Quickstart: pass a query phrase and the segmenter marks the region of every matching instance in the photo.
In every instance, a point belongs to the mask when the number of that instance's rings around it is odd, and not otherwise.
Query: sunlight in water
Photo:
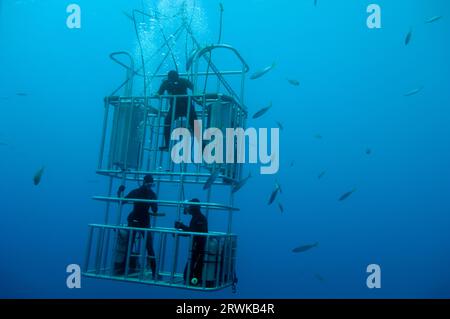
[[[181,72],[185,71],[186,58],[195,47],[191,40],[187,41],[186,33],[183,32],[178,38],[176,33],[180,26],[185,24],[189,25],[194,35],[201,45],[203,45],[208,42],[208,26],[205,12],[199,0],[160,0],[155,6],[153,1],[142,1],[142,8],[138,8],[153,17],[143,16],[136,13],[136,20],[139,34],[146,63],[146,70],[147,76],[151,79],[154,73],[168,72],[168,70],[178,68]],[[141,61],[141,52],[138,43],[136,39],[135,54],[135,61]],[[164,44],[166,39],[171,46],[173,55],[165,49],[158,52],[158,49]],[[160,84],[158,80],[149,83],[149,92],[153,92],[156,86]]]

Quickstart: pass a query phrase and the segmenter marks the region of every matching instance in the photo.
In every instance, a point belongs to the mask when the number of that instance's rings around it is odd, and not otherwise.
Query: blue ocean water
[[[91,196],[106,193],[107,180],[95,175],[103,117],[103,100],[123,79],[123,72],[107,58],[110,52],[124,50],[136,53],[136,42],[133,26],[122,12],[142,7],[142,0],[76,0],[82,9],[82,29],[68,30],[66,23],[68,2],[57,0],[4,1],[0,1],[0,157],[1,176],[0,271],[0,298],[193,298],[450,298],[450,203],[448,197],[450,186],[450,95],[449,28],[450,4],[445,0],[349,1],[311,0],[270,0],[225,1],[223,41],[236,47],[250,64],[252,72],[276,62],[276,68],[259,80],[247,82],[246,102],[251,114],[272,101],[274,106],[267,115],[247,124],[257,127],[275,127],[278,120],[285,128],[281,134],[281,168],[277,176],[258,176],[258,166],[248,166],[254,176],[236,197],[235,204],[242,210],[233,218],[233,230],[239,237],[237,295],[228,290],[216,293],[202,293],[83,278],[81,290],[66,288],[66,265],[83,263],[87,237],[87,225],[103,221],[103,205],[92,201]],[[210,43],[216,41],[219,24],[219,1],[197,0],[205,15],[203,38]],[[366,266],[377,263],[382,268],[382,288],[371,290],[366,287]],[[366,27],[367,5],[378,3],[382,10],[382,28],[374,30]],[[284,214],[275,206],[266,205],[276,179],[284,189],[279,198],[284,207]],[[293,254],[294,247],[319,242],[319,247],[305,253]],[[33,175],[42,166],[46,167],[41,184],[36,188],[32,182]],[[339,202],[340,195],[355,189],[355,193],[345,201]],[[405,93],[421,87],[419,94],[407,97]],[[289,84],[287,78],[299,80],[298,88]],[[424,23],[433,16],[444,17],[433,23]],[[405,37],[411,29],[411,42],[405,47]]]

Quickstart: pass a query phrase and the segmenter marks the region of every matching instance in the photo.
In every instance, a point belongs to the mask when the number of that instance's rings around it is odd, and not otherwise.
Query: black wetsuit
[[[167,115],[165,119],[164,128],[164,133],[165,147],[169,147],[171,131],[172,121],[173,116],[174,121],[181,117],[186,117],[189,121],[188,126],[192,130],[194,126],[194,122],[197,118],[194,105],[191,100],[190,109],[188,106],[189,97],[177,97],[176,99],[172,98],[170,102],[171,106]],[[163,94],[167,91],[169,95],[187,95],[189,89],[192,91],[194,89],[193,85],[190,81],[186,79],[181,78],[176,81],[165,80],[162,84],[158,92],[159,96]],[[176,103],[175,110],[174,109],[175,99]],[[189,108],[190,110],[189,115],[187,114]]]
[[[149,209],[151,209],[153,213],[158,213],[158,207],[157,203],[143,203],[135,202],[133,210],[128,217],[128,227],[139,228],[150,228],[150,220]],[[126,197],[128,199],[133,199],[156,200],[157,196],[149,186],[143,186],[130,192]],[[156,276],[156,264],[155,255],[153,247],[153,241],[152,234],[148,231],[147,236],[146,246],[148,257],[147,255],[152,272],[153,276]],[[132,239],[132,245],[135,242],[136,232],[133,232]],[[139,233],[144,237],[146,233],[142,232],[137,232]]]
[[[190,263],[190,279],[196,278],[201,282],[203,267],[204,255],[206,243],[206,236],[193,236],[192,253]],[[186,232],[203,233],[208,233],[208,223],[206,218],[201,212],[197,212],[192,215],[189,227],[182,224],[179,225],[179,228]],[[187,270],[188,266],[186,265],[184,272],[184,279],[187,280]]]

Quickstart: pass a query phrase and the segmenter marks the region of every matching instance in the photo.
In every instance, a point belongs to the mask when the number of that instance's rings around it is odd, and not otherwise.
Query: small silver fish
[[[239,182],[233,187],[232,192],[233,194],[239,191],[248,181],[252,176],[250,172],[248,176],[249,177],[247,177]]]
[[[279,192],[281,192],[281,189],[277,182],[276,184],[275,187],[276,188],[272,191],[268,204],[269,206],[272,205],[276,198]]]
[[[261,70],[254,73],[250,78],[252,80],[254,80],[259,78],[263,76],[269,72],[274,68],[276,67],[276,65],[275,61],[272,65],[265,68]]]
[[[314,244],[301,246],[293,249],[292,252],[295,253],[302,253],[310,250],[319,246],[319,244],[318,242]]]
[[[33,178],[34,185],[36,186],[40,184],[41,180],[45,170],[45,169],[44,165],[42,168],[37,171]]]
[[[282,204],[280,203],[278,203],[278,207],[279,207],[281,213],[284,213],[284,208]]]
[[[345,201],[347,199],[356,192],[356,189],[353,190],[345,193],[339,198],[339,201]]]
[[[410,30],[406,36],[405,41],[405,45],[407,46],[410,42],[412,38],[413,31],[411,28]]]
[[[256,119],[261,117],[262,116],[268,111],[272,108],[272,101],[267,107],[263,108],[257,112],[253,115],[253,119]]]
[[[323,136],[320,134],[316,134],[315,137],[317,139],[321,139],[319,140],[323,139]]]
[[[321,172],[318,176],[319,181],[321,179],[325,176],[326,172],[327,171],[325,171]]]
[[[300,84],[300,82],[294,79],[288,79],[288,81],[291,85],[295,86],[299,86]]]
[[[425,22],[425,23],[429,24],[437,21],[443,18],[443,16],[436,16],[432,17]]]
[[[283,131],[284,129],[284,127],[282,123],[277,121],[276,123],[279,128],[279,129]]]
[[[404,94],[405,97],[409,97],[415,95],[419,93],[423,90],[424,87],[419,87]]]
[[[220,174],[220,170],[218,169],[212,173],[206,182],[203,188],[203,190],[208,190],[213,184]]]

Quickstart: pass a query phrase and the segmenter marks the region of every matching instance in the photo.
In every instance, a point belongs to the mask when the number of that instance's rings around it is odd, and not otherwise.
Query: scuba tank
[[[218,255],[219,246],[217,238],[210,238],[208,242],[208,246],[206,249],[204,276],[205,276],[206,284],[207,287],[214,287],[216,282],[217,277]]]

